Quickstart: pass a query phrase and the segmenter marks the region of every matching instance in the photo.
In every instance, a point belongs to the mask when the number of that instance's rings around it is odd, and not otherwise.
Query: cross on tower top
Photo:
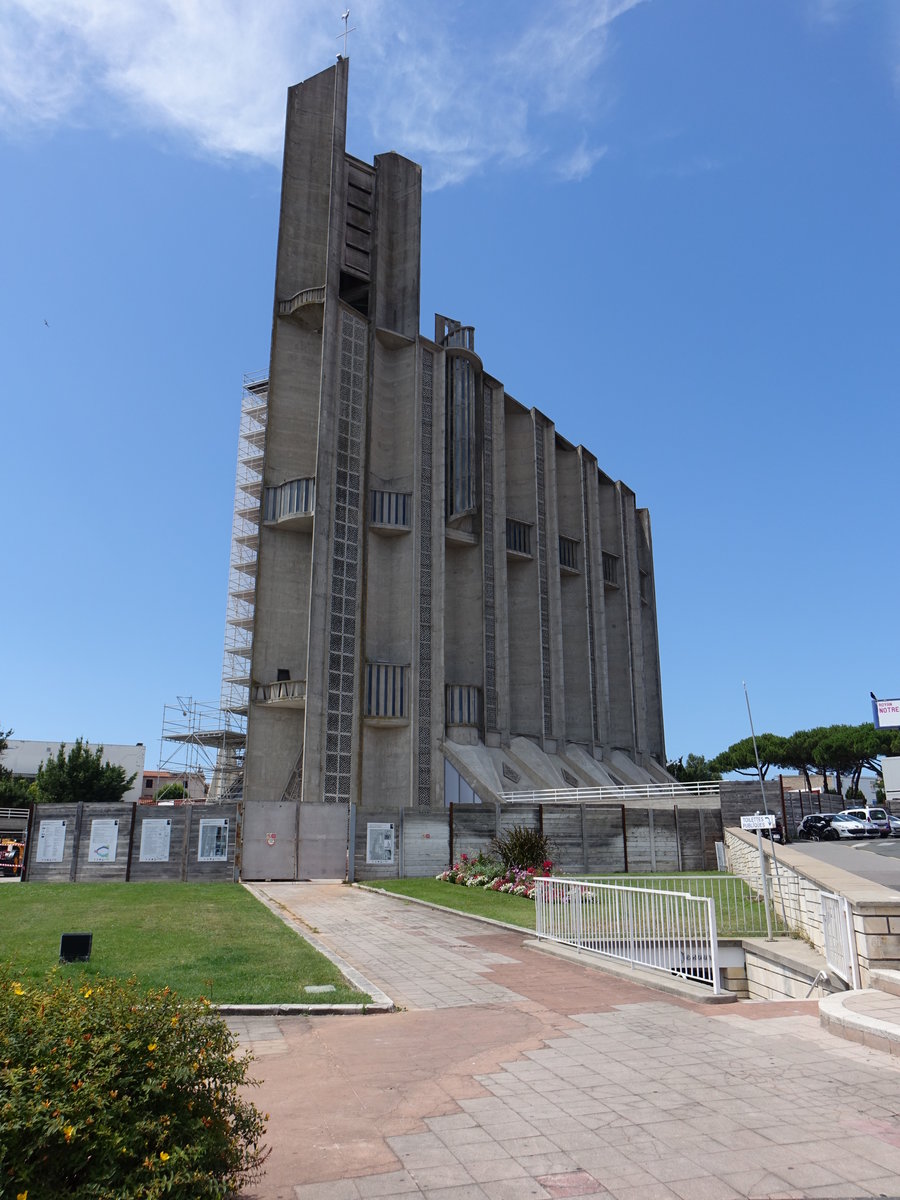
[[[343,38],[343,57],[346,57],[347,53],[347,41],[350,32],[355,32],[357,27],[348,28],[348,24],[350,15],[350,10],[348,9],[342,13],[342,19],[344,23],[344,30],[342,34],[337,35],[338,39]]]

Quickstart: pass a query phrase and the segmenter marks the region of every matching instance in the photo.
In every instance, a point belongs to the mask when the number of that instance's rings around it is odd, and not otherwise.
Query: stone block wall
[[[820,953],[825,953],[820,894],[824,890],[845,897],[850,906],[862,987],[869,986],[871,970],[900,969],[900,897],[892,890],[808,857],[788,847],[777,847],[777,878],[771,843],[763,843],[765,867],[777,913],[783,899],[789,927],[803,934]],[[729,868],[748,882],[756,891],[761,891],[761,872],[756,837],[737,829],[726,829],[724,834]]]

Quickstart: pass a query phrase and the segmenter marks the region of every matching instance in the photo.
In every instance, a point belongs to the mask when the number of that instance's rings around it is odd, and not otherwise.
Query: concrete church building
[[[351,802],[364,808],[392,804],[424,809],[526,789],[666,782],[650,519],[629,488],[605,474],[589,451],[564,439],[541,410],[518,403],[481,361],[473,328],[438,315],[432,340],[419,333],[421,167],[392,152],[363,163],[345,151],[349,62],[337,64],[289,90],[269,377],[247,388],[238,484],[238,516],[230,625],[242,634],[229,648],[232,685],[248,718],[243,791],[249,833],[255,803]]]

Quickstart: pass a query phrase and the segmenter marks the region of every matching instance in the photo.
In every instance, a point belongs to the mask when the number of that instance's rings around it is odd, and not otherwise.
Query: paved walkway
[[[577,1196],[607,1200],[725,1200],[729,1198],[900,1197],[900,1060],[884,1052],[840,1040],[819,1027],[816,1001],[700,1006],[525,947],[521,935],[338,884],[264,885],[267,895],[312,927],[317,937],[388,993],[406,1011],[360,1016],[232,1019],[242,1041],[258,1055],[256,1102],[270,1113],[268,1174],[246,1200],[367,1200],[371,1197],[425,1197],[429,1200],[496,1200]]]

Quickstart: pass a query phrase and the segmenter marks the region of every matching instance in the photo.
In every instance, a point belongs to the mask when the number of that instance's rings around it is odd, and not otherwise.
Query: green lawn
[[[517,896],[488,891],[482,888],[469,888],[438,881],[430,877],[362,882],[362,885],[421,900],[446,908],[472,915],[487,917],[534,931],[535,926],[535,906],[533,901]]]
[[[332,963],[308,945],[241,886],[228,884],[142,883],[50,884],[0,885],[0,960],[12,963],[19,979],[39,980],[57,962],[61,932],[93,932],[91,962],[60,967],[65,974],[94,976],[137,977],[143,985],[159,987],[167,986],[184,995],[204,995],[214,1003],[359,1003],[372,999],[352,989]],[[335,984],[335,993],[305,994],[304,985]]]
[[[661,880],[674,880],[668,890],[686,891],[699,896],[713,896],[716,906],[718,936],[758,935],[766,931],[764,908],[747,885],[738,878],[714,872],[667,872],[656,880],[649,876],[641,876],[639,886],[652,888],[662,886]],[[535,929],[535,906],[532,901],[506,894],[445,883],[429,877],[386,881],[370,881],[368,886],[430,902],[436,905],[468,914],[488,917],[531,930]],[[621,884],[636,883],[635,876],[622,875],[579,877],[601,882]],[[773,915],[776,932],[784,932],[776,911]],[[727,880],[727,887],[721,890],[718,883]]]

